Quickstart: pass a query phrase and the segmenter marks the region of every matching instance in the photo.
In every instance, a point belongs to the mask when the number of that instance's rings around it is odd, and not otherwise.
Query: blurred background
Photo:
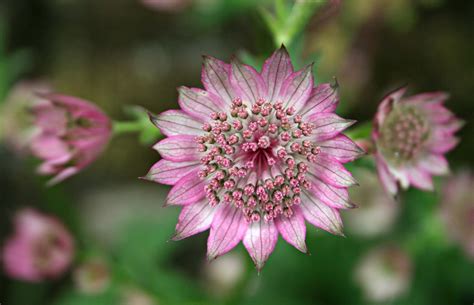
[[[58,279],[34,283],[12,279],[0,271],[0,305],[126,304],[131,305],[167,304],[289,304],[293,305],[382,304],[431,305],[472,304],[474,300],[474,250],[474,221],[474,140],[472,86],[474,76],[474,1],[463,0],[331,0],[311,16],[304,31],[288,46],[297,68],[314,61],[317,82],[329,82],[336,76],[340,85],[341,102],[338,112],[345,117],[363,122],[371,121],[381,98],[393,89],[409,84],[409,93],[442,90],[451,94],[447,107],[467,122],[460,134],[461,144],[448,155],[452,170],[450,177],[438,179],[435,193],[426,193],[412,189],[402,195],[399,202],[393,202],[383,194],[368,160],[363,159],[349,167],[362,185],[352,193],[359,209],[344,213],[346,239],[310,228],[307,245],[312,255],[304,255],[281,241],[259,276],[243,246],[209,264],[205,258],[207,232],[180,242],[168,241],[174,230],[179,209],[162,207],[168,187],[138,180],[159,157],[150,144],[142,144],[134,134],[114,138],[101,158],[82,173],[57,186],[45,188],[46,179],[35,175],[37,162],[13,147],[4,134],[0,149],[0,246],[12,232],[14,215],[23,207],[31,207],[59,218],[76,240],[75,260],[69,270]],[[129,105],[138,105],[156,113],[177,107],[177,87],[182,85],[200,87],[201,55],[211,55],[227,61],[233,54],[258,67],[276,46],[261,14],[262,9],[273,11],[273,1],[232,0],[0,0],[0,99],[7,104],[20,84],[27,82],[39,83],[60,92],[93,101],[116,120],[130,119]],[[460,212],[452,206],[468,207]]]

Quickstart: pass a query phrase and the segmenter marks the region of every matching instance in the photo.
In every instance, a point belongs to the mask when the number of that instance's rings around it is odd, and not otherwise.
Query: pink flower
[[[474,260],[474,176],[469,172],[462,172],[456,176],[451,178],[443,187],[443,198],[441,208],[441,216],[446,228],[446,230],[451,239],[459,243],[470,257]]]
[[[26,281],[36,282],[59,277],[67,270],[72,260],[74,253],[74,246],[72,237],[65,227],[56,219],[50,216],[42,214],[32,209],[25,209],[18,212],[15,218],[15,230],[12,236],[7,240],[3,249],[2,258],[5,271],[8,275],[14,278]]]
[[[33,120],[30,110],[31,106],[41,99],[35,93],[49,91],[49,85],[40,81],[23,81],[15,85],[10,91],[4,102],[0,107],[0,140],[4,140],[9,148],[21,155],[26,155],[29,151],[29,144],[34,136],[36,131],[34,127]]]
[[[295,73],[286,49],[282,47],[265,62],[261,73],[235,59],[228,64],[211,57],[205,57],[202,72],[202,79],[205,89],[179,87],[179,104],[183,110],[169,110],[152,119],[157,127],[168,137],[153,146],[164,158],[154,165],[145,178],[160,183],[174,185],[167,197],[167,205],[183,206],[176,229],[175,241],[211,228],[208,240],[208,258],[213,259],[229,251],[241,241],[260,270],[276,245],[279,233],[289,243],[301,251],[306,252],[305,237],[306,233],[305,220],[318,227],[335,234],[342,234],[342,225],[339,210],[354,207],[349,200],[347,188],[356,182],[342,164],[353,160],[364,152],[341,132],[355,122],[341,118],[334,113],[338,100],[336,88],[327,83],[314,87],[311,65]]]
[[[424,93],[405,98],[402,97],[406,89],[402,88],[383,98],[376,114],[372,136],[376,147],[375,157],[380,180],[388,193],[395,195],[400,187],[406,189],[411,185],[424,190],[433,190],[432,175],[442,175],[448,173],[449,169],[444,154],[454,148],[459,141],[453,134],[462,127],[462,121],[456,118],[443,104],[448,97],[445,93],[440,92]]]
[[[406,252],[397,246],[393,245],[385,245],[372,250],[363,257],[356,269],[355,275],[357,283],[360,285],[367,299],[374,302],[381,303],[388,301],[392,301],[406,293],[410,287],[413,270],[412,261]]]
[[[152,9],[159,11],[175,12],[183,10],[191,4],[192,0],[141,0],[142,4]]]
[[[75,174],[95,160],[103,151],[111,136],[111,121],[100,109],[88,102],[75,97],[56,94],[42,94],[44,100],[36,105],[33,110],[35,115],[35,124],[40,130],[32,140],[31,149],[34,155],[43,160],[38,172],[44,175],[55,175],[49,184],[55,184]]]

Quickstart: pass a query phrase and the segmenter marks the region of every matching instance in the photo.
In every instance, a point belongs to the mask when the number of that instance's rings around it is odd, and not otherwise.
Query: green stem
[[[283,44],[289,47],[294,40],[304,29],[316,10],[326,3],[326,0],[298,0],[291,8],[287,8],[283,0],[277,0],[275,6],[276,14],[275,16],[265,9],[261,9],[261,13],[267,25],[272,33],[274,42],[277,48],[282,44]]]
[[[119,135],[129,133],[135,133],[140,132],[143,130],[143,126],[142,122],[137,120],[138,121],[114,121],[113,124],[113,131],[114,135]]]

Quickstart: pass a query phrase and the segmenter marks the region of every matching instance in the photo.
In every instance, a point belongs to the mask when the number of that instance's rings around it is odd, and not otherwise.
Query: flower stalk
[[[282,45],[290,46],[298,35],[303,32],[304,28],[316,10],[325,4],[327,0],[302,0],[296,1],[294,5],[290,7],[286,4],[284,0],[277,0],[275,3],[275,14],[270,13],[267,9],[263,8],[260,11],[263,18],[272,34],[273,39],[276,47]]]

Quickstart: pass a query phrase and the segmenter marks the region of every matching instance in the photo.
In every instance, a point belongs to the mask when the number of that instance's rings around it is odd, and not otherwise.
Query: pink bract
[[[102,152],[106,146],[111,136],[112,126],[110,119],[99,109],[94,105],[79,98],[56,94],[42,94],[43,101],[34,106],[35,124],[39,130],[33,139],[31,145],[32,153],[43,161],[38,170],[41,175],[55,175],[48,184],[55,184],[75,174],[93,162]]]
[[[462,126],[463,122],[455,117],[443,104],[448,97],[447,93],[439,92],[424,93],[405,98],[401,98],[407,89],[401,88],[383,99],[376,114],[372,136],[376,147],[375,157],[380,180],[388,193],[395,195],[400,188],[406,189],[411,185],[424,190],[433,190],[432,176],[447,174],[449,170],[448,163],[444,155],[458,144],[458,140],[454,135]]]
[[[6,274],[14,278],[26,281],[35,282],[56,278],[62,275],[69,267],[74,255],[74,245],[73,238],[64,226],[56,219],[50,216],[42,214],[32,209],[26,209],[19,211],[15,218],[15,229],[13,234],[6,242],[2,252],[2,260]]]
[[[472,172],[466,171],[462,171],[456,175],[450,177],[443,187],[442,198],[440,213],[447,233],[451,240],[459,244],[464,249],[466,254],[474,261],[474,176]]]
[[[276,245],[279,236],[302,252],[307,252],[305,241],[306,231],[305,221],[334,234],[342,234],[342,223],[339,210],[355,207],[349,199],[347,188],[356,183],[342,164],[358,158],[363,152],[355,143],[340,132],[355,123],[334,114],[338,101],[337,87],[328,83],[314,86],[311,65],[295,72],[286,49],[282,46],[264,64],[261,72],[234,59],[228,64],[208,56],[203,59],[202,79],[205,89],[179,87],[179,104],[182,110],[169,110],[151,119],[167,138],[153,146],[161,155],[162,159],[152,167],[145,178],[163,184],[173,185],[167,199],[167,205],[183,206],[176,229],[175,241],[209,229],[208,258],[213,259],[229,251],[241,241],[260,270]]]

